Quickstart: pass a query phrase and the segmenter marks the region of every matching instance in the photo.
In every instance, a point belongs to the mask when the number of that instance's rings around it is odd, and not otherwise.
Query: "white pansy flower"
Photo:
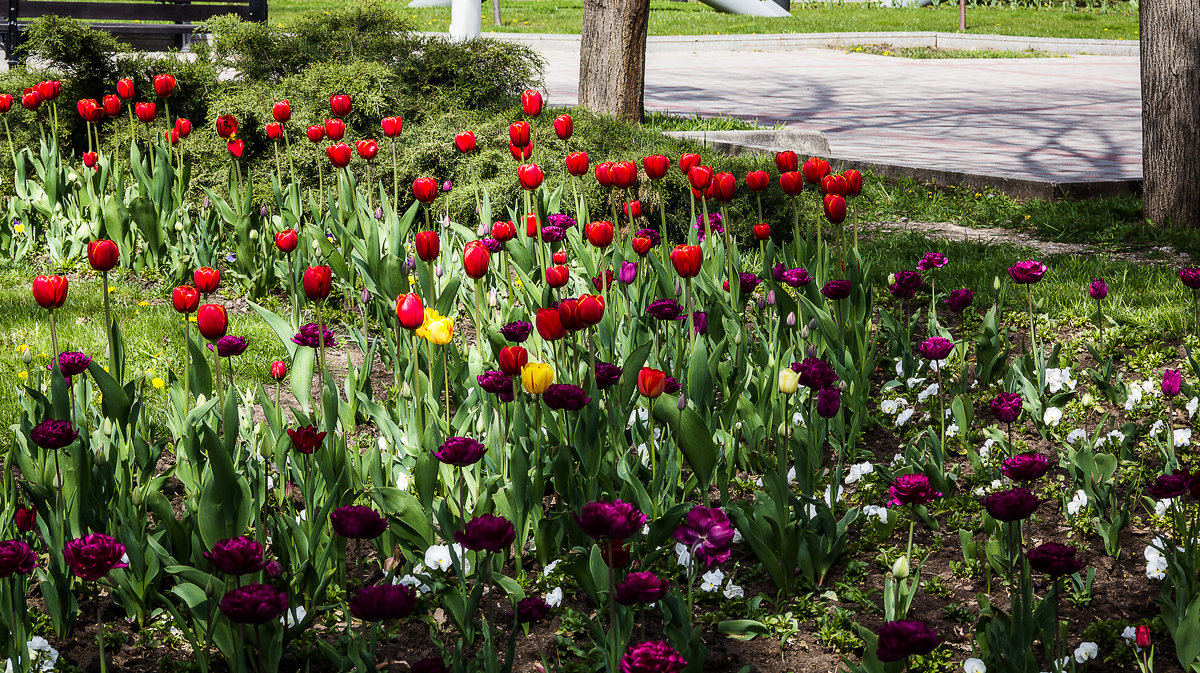
[[[893,399],[886,400],[881,403],[881,412],[888,414],[894,414],[898,412],[902,406],[908,406],[908,402],[903,398],[895,398]]]
[[[305,619],[307,612],[303,606],[295,606],[288,609],[283,616],[278,619],[286,628],[294,628]]]
[[[993,439],[989,438],[990,439],[985,440],[983,444],[978,451],[979,456],[983,460],[987,460],[990,453],[990,449],[995,443]]]
[[[448,571],[453,568],[451,553],[451,547],[448,545],[435,545],[427,549],[424,558],[425,565],[433,569],[444,571]],[[454,552],[462,566],[464,574],[470,573],[470,565],[468,560],[464,556],[464,551],[460,544],[453,544]]]
[[[412,574],[407,574],[402,577],[393,579],[393,584],[397,584],[410,586],[418,590],[422,593],[429,593],[432,591],[432,587],[416,576]]]
[[[1141,402],[1142,396],[1142,389],[1136,385],[1134,386],[1130,386],[1127,390],[1127,398],[1123,408],[1127,411],[1130,411]]]
[[[561,605],[563,597],[563,592],[561,587],[556,587],[544,595],[544,599],[550,607],[558,607]]]
[[[1198,408],[1200,408],[1200,397],[1192,397],[1186,405],[1185,408],[1187,410],[1189,417],[1194,416]]]
[[[557,559],[547,564],[543,569],[542,576],[549,576],[557,567],[561,563],[561,559]]]
[[[1191,436],[1193,431],[1189,428],[1176,428],[1173,432],[1174,445],[1177,447],[1190,445]]]
[[[677,562],[679,566],[690,567],[691,555],[689,549],[681,543],[677,542],[675,546],[675,552],[677,556]]]
[[[1082,664],[1089,660],[1097,658],[1098,652],[1098,645],[1093,642],[1082,642],[1074,652],[1074,657],[1076,662]]]
[[[1078,442],[1086,439],[1087,435],[1086,431],[1082,428],[1078,428],[1071,431],[1066,437],[1066,442],[1073,445]]]
[[[845,484],[852,484],[857,482],[869,474],[874,473],[874,466],[869,461],[851,465],[845,478]]]
[[[744,539],[740,531],[735,528],[733,537],[731,541],[732,544],[736,544],[741,543]]]
[[[940,386],[936,383],[932,383],[918,394],[918,402],[924,402],[928,398],[937,394]]]
[[[906,383],[906,387],[911,390],[922,384],[927,379],[923,377],[912,377],[907,379]]]
[[[396,487],[401,491],[407,491],[411,483],[410,477],[404,470],[400,470],[396,478]]]
[[[1054,407],[1050,407],[1044,412],[1043,421],[1046,424],[1052,426],[1057,426],[1061,420],[1063,416],[1061,409]]]
[[[869,518],[874,517],[878,519],[882,523],[886,523],[888,519],[888,511],[886,507],[875,505],[868,505],[863,507],[862,511],[865,517]]]
[[[1159,556],[1147,562],[1146,575],[1149,579],[1162,580],[1166,578],[1166,571],[1169,565],[1165,557]]]
[[[701,590],[707,592],[715,592],[719,590],[724,580],[724,573],[718,568],[705,573],[702,577],[702,581],[700,587]]]
[[[986,673],[986,665],[981,659],[975,658],[969,658],[963,662],[963,673]]]
[[[1058,369],[1054,368],[1049,368],[1045,370],[1047,391],[1052,394],[1065,390],[1074,390],[1078,382],[1071,377],[1071,367]]]
[[[1072,499],[1068,504],[1067,509],[1068,514],[1073,516],[1079,514],[1079,512],[1087,507],[1088,502],[1088,498],[1086,494],[1083,490],[1077,490]]]
[[[897,427],[901,427],[912,417],[914,412],[911,408],[902,410],[896,417],[895,424]]]
[[[1149,434],[1154,435],[1161,434],[1165,426],[1163,420],[1159,419],[1154,422],[1151,426],[1149,430]]]
[[[730,578],[723,589],[723,595],[728,599],[744,598],[745,594],[744,589],[740,586],[734,584]]]
[[[946,427],[946,432],[945,434],[946,438],[952,438],[956,436],[958,432],[959,428],[956,423],[952,423]]]
[[[1160,499],[1155,504],[1155,514],[1158,516],[1164,516],[1167,511],[1170,507],[1172,503],[1172,499]]]

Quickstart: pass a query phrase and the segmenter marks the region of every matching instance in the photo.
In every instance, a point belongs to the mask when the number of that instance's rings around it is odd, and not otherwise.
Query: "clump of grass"
[[[704,117],[697,115],[678,115],[672,114],[668,111],[650,112],[645,115],[641,126],[645,128],[661,131],[715,131],[777,129],[783,128],[783,123],[779,122],[770,125],[760,124],[757,119],[753,121],[741,118],[721,115],[709,117]]]
[[[975,50],[947,49],[931,47],[896,47],[885,43],[875,44],[855,45],[846,49],[846,53],[854,52],[913,59],[984,59],[1041,58],[1061,58],[1067,56],[1033,49],[1023,50],[993,50],[983,49]]]

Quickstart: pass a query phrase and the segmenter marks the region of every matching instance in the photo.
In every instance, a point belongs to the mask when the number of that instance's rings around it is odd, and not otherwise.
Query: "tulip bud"
[[[106,464],[107,460],[104,450],[100,450],[95,452],[93,458],[94,465],[97,467],[102,467]]]
[[[686,395],[681,392],[677,401],[677,410],[682,411],[687,408],[687,402]]]
[[[893,565],[891,571],[894,577],[898,579],[904,579],[908,577],[909,573],[909,562],[907,556],[901,556]]]
[[[260,210],[260,217],[267,217],[270,213],[270,212],[268,207],[264,205]]]
[[[1000,280],[998,276],[997,275],[994,279],[993,287],[997,292],[1000,288]]]
[[[674,292],[675,296],[681,296],[683,292],[683,288],[681,282],[677,280],[674,286]]]
[[[887,278],[887,283],[890,285],[894,285],[896,282],[896,277],[895,273],[891,273]]]
[[[776,295],[774,290],[769,290],[765,297],[766,305],[770,306],[774,306],[776,303]]]
[[[258,236],[258,234],[257,230],[251,230],[249,234],[249,238],[252,240],[257,240]]]
[[[486,236],[490,233],[491,229],[486,223],[482,222],[477,226],[476,232],[477,236],[481,237],[481,238]]]
[[[789,367],[780,370],[778,377],[778,388],[779,392],[785,395],[791,395],[798,389],[799,375]]]
[[[180,222],[176,222],[174,226],[176,232],[179,233],[183,232],[184,228],[184,225]]]
[[[818,329],[819,325],[819,321],[815,318],[812,318],[808,324],[810,331],[814,331]]]
[[[807,350],[807,357],[812,358],[817,358],[817,349],[815,345],[810,345]]]
[[[498,305],[498,293],[497,288],[493,288],[489,291],[488,300],[488,306],[493,308]]]
[[[144,493],[143,489],[135,489],[133,493],[131,499],[135,507],[139,507],[143,504],[144,500]]]
[[[202,209],[206,209],[210,207],[210,199],[206,194],[202,200],[201,205]]]
[[[787,424],[785,420],[779,424],[776,430],[778,435],[781,437],[786,437],[788,433]]]
[[[279,579],[282,575],[282,565],[277,561],[273,560],[266,565],[265,571],[268,576],[274,579]]]
[[[203,393],[197,395],[196,402],[197,407],[203,406],[207,402],[207,398]]]
[[[360,294],[360,302],[365,304],[370,301],[370,292],[365,287]]]
[[[27,347],[22,350],[21,358],[22,362],[27,366],[31,364],[33,357],[32,349]]]
[[[377,207],[374,214],[376,220],[382,220],[384,216],[384,213],[381,207]]]
[[[444,272],[442,264],[439,262],[435,267],[435,274],[438,278],[442,278]]]
[[[103,434],[111,436],[113,432],[113,424],[111,419],[106,418],[101,426],[101,430]]]
[[[786,324],[789,328],[795,327],[797,321],[796,316],[794,312],[789,312],[785,320]]]
[[[757,305],[759,310],[762,311],[766,307],[767,303],[765,297],[761,296],[757,298]]]
[[[412,397],[412,393],[410,385],[408,381],[406,381],[401,384],[400,394],[402,398],[409,399]]]
[[[800,336],[802,340],[806,340],[810,338],[810,332],[807,326],[803,326],[800,332]]]

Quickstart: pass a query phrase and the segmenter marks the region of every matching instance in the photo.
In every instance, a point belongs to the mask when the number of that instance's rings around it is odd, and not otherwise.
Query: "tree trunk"
[[[493,12],[493,20],[495,26],[501,26],[502,24],[500,6],[500,0],[492,0]]]
[[[1195,0],[1144,0],[1140,7],[1140,42],[1142,97],[1144,208],[1146,218],[1157,224],[1200,228],[1200,185],[1196,182],[1200,171],[1200,4]]]
[[[646,43],[648,28],[649,0],[584,0],[580,53],[579,105],[592,111],[638,121],[642,120],[644,87]]]

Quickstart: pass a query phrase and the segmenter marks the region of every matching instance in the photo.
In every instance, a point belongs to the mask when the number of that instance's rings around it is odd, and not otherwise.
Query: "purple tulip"
[[[1164,395],[1169,398],[1175,397],[1179,394],[1182,382],[1182,377],[1180,371],[1171,369],[1164,370],[1161,387],[1161,389]]]
[[[777,280],[786,284],[791,287],[796,288],[808,285],[812,280],[805,268],[793,268],[782,272]]]
[[[891,294],[899,299],[911,299],[923,285],[922,275],[916,271],[903,270],[894,274],[895,281],[887,287]]]
[[[412,613],[417,603],[417,594],[413,587],[403,584],[386,584],[363,587],[349,601],[349,608],[352,615],[364,621],[375,622],[393,619],[403,619]]]
[[[822,388],[818,393],[816,404],[817,413],[824,418],[832,418],[837,415],[840,407],[840,391],[836,388]]]
[[[541,237],[543,242],[550,243],[556,243],[565,240],[566,236],[566,230],[561,227],[553,225],[545,225],[541,231]]]
[[[293,343],[303,346],[316,349],[320,346],[322,333],[323,334],[325,347],[336,347],[337,343],[332,332],[327,328],[320,326],[316,323],[307,323],[301,327],[299,331],[292,339]]]
[[[954,343],[942,337],[931,337],[924,340],[920,345],[918,350],[921,355],[928,360],[939,361],[946,359],[953,350]]]
[[[15,574],[27,574],[39,565],[37,561],[37,555],[27,543],[21,540],[11,539],[0,542],[0,578],[7,578]]]
[[[478,441],[467,437],[453,436],[446,439],[438,450],[433,454],[440,462],[460,467],[470,466],[478,462],[487,452],[486,447]]]
[[[936,252],[930,252],[925,254],[923,258],[917,264],[918,269],[922,271],[928,271],[945,266],[948,262],[948,258],[943,254]]]
[[[504,244],[497,239],[488,237],[481,240],[482,245],[488,250],[490,254],[498,254],[504,250]]]
[[[490,514],[485,514],[476,517],[467,522],[462,531],[455,531],[453,539],[465,548],[474,551],[500,552],[511,546],[515,538],[515,530],[511,522],[506,518]]]
[[[658,245],[661,242],[662,236],[657,230],[647,228],[645,229],[641,229],[636,232],[635,237],[642,237],[649,238],[651,242],[651,247]]]
[[[69,421],[46,419],[33,428],[29,434],[35,445],[45,450],[58,450],[68,446],[76,440],[78,433],[74,431]]]
[[[1010,276],[1015,283],[1025,285],[1037,283],[1047,271],[1047,267],[1043,264],[1035,260],[1025,260],[1018,263],[1008,269]]]
[[[703,335],[706,333],[708,325],[707,316],[706,312],[696,311],[691,314],[694,327],[695,333],[699,335]]]
[[[592,398],[586,395],[584,390],[579,386],[572,384],[552,384],[546,388],[542,396],[543,400],[550,409],[557,410],[577,411],[585,407],[590,403]]]
[[[821,293],[829,299],[835,301],[845,299],[850,296],[852,288],[851,281],[843,279],[841,280],[832,280],[828,282],[820,289]]]
[[[669,299],[659,299],[652,302],[646,307],[646,313],[659,320],[677,320],[681,319],[684,313],[684,308],[677,300]]]
[[[1059,577],[1074,573],[1086,566],[1085,562],[1077,556],[1077,548],[1054,542],[1047,542],[1028,551],[1027,555],[1030,565],[1033,569],[1053,577]]]
[[[752,293],[762,281],[755,274],[747,272],[739,273],[739,282],[740,292],[747,295]]]
[[[277,619],[288,608],[287,594],[266,584],[253,583],[232,590],[226,593],[219,603],[220,610],[230,621],[241,624],[263,624]]]
[[[993,414],[999,422],[1010,423],[1015,422],[1020,415],[1022,407],[1022,400],[1019,394],[1013,393],[1000,393],[990,401],[990,406]]]
[[[899,661],[913,655],[927,655],[940,643],[940,636],[926,623],[914,620],[886,622],[879,627],[876,656],[882,662],[887,663]]]
[[[638,266],[636,262],[625,261],[621,263],[618,279],[621,283],[627,285],[634,283],[637,277],[638,270]]]
[[[704,562],[709,567],[727,561],[730,555],[734,530],[726,514],[719,508],[709,508],[697,504],[674,531],[674,539],[689,548],[697,560]]]
[[[1194,290],[1200,289],[1200,268],[1184,268],[1179,271],[1179,277],[1185,286]]]
[[[1022,520],[1030,516],[1040,506],[1040,500],[1027,488],[1019,487],[1004,491],[995,492],[983,499],[982,503],[990,516],[1000,521],[1007,522]]]
[[[495,394],[513,393],[512,378],[503,372],[494,370],[489,370],[477,376],[477,380],[481,388],[487,392]]]
[[[59,354],[59,368],[64,377],[72,377],[84,373],[93,360],[83,352],[64,352]]]
[[[1106,283],[1103,279],[1093,279],[1089,287],[1089,292],[1092,298],[1098,301],[1106,298],[1108,291],[1108,287]]]
[[[67,542],[62,554],[67,565],[76,576],[88,582],[95,581],[105,576],[113,569],[129,567],[121,560],[125,553],[125,547],[114,538],[102,533],[94,533]]]
[[[386,530],[388,525],[385,519],[374,510],[366,506],[343,506],[334,510],[330,516],[330,521],[335,532],[342,537],[357,539],[373,539],[380,536]]]
[[[531,323],[527,321],[515,321],[507,324],[500,328],[500,332],[509,342],[516,343],[522,343],[527,340],[531,333],[533,327]]]
[[[263,560],[264,548],[260,543],[250,538],[244,536],[235,538],[220,540],[213,547],[212,551],[203,554],[217,569],[226,574],[235,576],[257,572],[265,568],[267,563]]]
[[[948,299],[942,300],[953,313],[960,313],[973,304],[974,292],[968,288],[963,288],[951,291]]]
[[[547,223],[551,226],[557,226],[565,229],[575,227],[577,223],[574,218],[566,214],[556,213],[547,216]]]
[[[231,335],[226,335],[217,340],[216,345],[216,349],[218,357],[231,357],[238,356],[244,353],[248,346],[248,342],[245,338]]]
[[[621,659],[620,668],[621,673],[678,673],[686,667],[688,662],[666,641],[649,641],[630,646]]]
[[[837,376],[831,366],[823,360],[815,357],[810,357],[798,362],[792,362],[791,370],[799,375],[799,383],[813,390],[818,390],[830,387],[836,382]]]
[[[1188,492],[1192,478],[1187,473],[1179,472],[1172,474],[1161,475],[1146,489],[1146,493],[1157,500],[1175,498]]]
[[[1038,479],[1045,475],[1050,467],[1050,460],[1044,455],[1031,451],[1015,455],[1004,460],[1001,466],[1001,470],[1003,474],[1014,481],[1026,482]]]
[[[618,383],[622,374],[622,367],[614,364],[603,362],[596,362],[594,369],[594,374],[598,390],[604,390]]]
[[[549,614],[551,607],[543,598],[532,596],[520,600],[517,605],[515,615],[517,623],[536,623],[541,621]]]
[[[659,578],[650,571],[632,572],[626,575],[624,580],[616,587],[616,600],[623,605],[648,604],[660,599],[669,591],[670,584],[669,580]]]
[[[645,515],[633,505],[618,499],[612,502],[596,501],[585,504],[579,515],[575,516],[576,522],[585,533],[595,539],[615,539],[622,540],[631,536],[642,528],[646,521]]]
[[[887,505],[891,507],[906,505],[924,505],[939,497],[942,497],[942,493],[934,491],[930,480],[924,474],[909,474],[896,477],[894,482],[889,488],[889,492],[893,499]]]

